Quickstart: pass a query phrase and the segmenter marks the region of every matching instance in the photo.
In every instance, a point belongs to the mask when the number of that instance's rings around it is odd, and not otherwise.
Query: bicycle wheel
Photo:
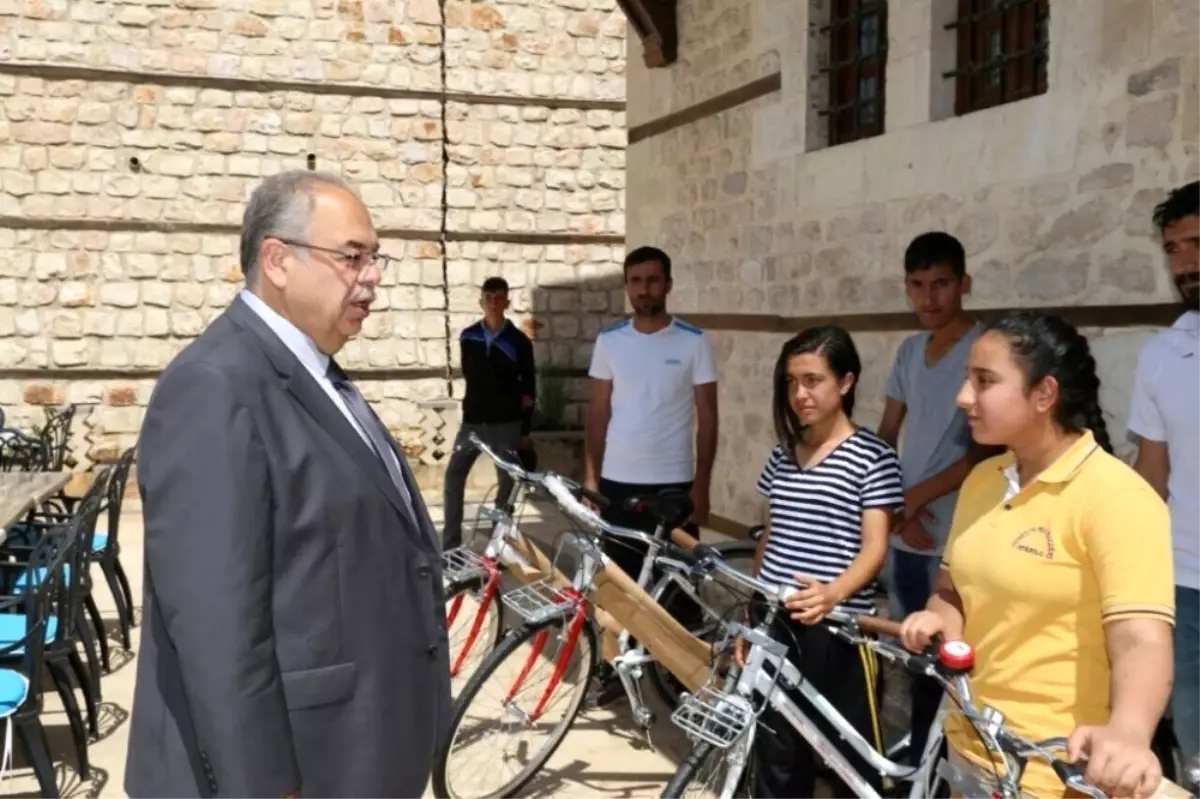
[[[716,628],[717,620],[705,617],[691,598],[671,587],[663,597],[662,605],[674,618],[687,620],[683,624],[693,635],[705,641]],[[700,581],[693,584],[702,601],[726,619],[734,605],[741,603],[744,599],[743,595],[726,590],[720,578],[710,581]],[[652,687],[671,712],[678,706],[680,694],[684,691],[684,687],[672,673],[655,660],[648,666],[646,672]],[[747,574],[752,572],[757,543],[749,540],[736,540],[718,543],[713,546],[727,562]]]
[[[503,634],[504,626],[504,610],[499,594],[499,575],[481,583],[459,585],[446,600],[449,653],[453,695],[457,694],[483,661],[497,646]]]
[[[733,797],[747,797],[748,770],[744,764],[732,762],[732,750],[720,749],[705,741],[700,741],[694,745],[688,756],[682,761],[661,795],[663,799],[681,799],[685,797],[710,797],[720,799],[728,777],[732,775],[737,782]],[[734,769],[738,770],[737,774],[732,773]]]
[[[435,796],[449,798],[485,796],[505,798],[513,796],[531,780],[555,752],[579,713],[595,668],[598,649],[594,625],[586,619],[578,626],[573,618],[565,618],[540,627],[523,625],[510,632],[480,665],[457,698],[449,732],[438,748],[432,775]],[[534,678],[535,671],[560,680],[552,692],[550,682],[540,685]],[[548,732],[540,746],[527,744],[526,733]],[[501,781],[495,787],[466,785],[475,778]],[[467,747],[490,741],[494,745],[472,756]],[[539,705],[545,706],[536,719],[531,718]],[[561,711],[560,721],[552,722],[556,710]]]

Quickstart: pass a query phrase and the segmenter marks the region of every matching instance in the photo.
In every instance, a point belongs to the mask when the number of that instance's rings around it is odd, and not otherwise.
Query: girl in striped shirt
[[[816,625],[834,608],[867,614],[875,613],[875,582],[886,557],[893,510],[904,504],[901,471],[894,449],[873,433],[852,423],[851,416],[862,362],[848,333],[835,325],[807,329],[784,344],[775,369],[773,405],[777,442],[756,486],[769,502],[769,520],[755,559],[755,574],[772,583],[798,582],[802,590],[789,601],[790,618],[782,616],[776,620],[775,637],[789,646],[789,657],[805,677],[864,737],[880,746],[876,697],[877,667],[867,652],[845,642]],[[767,727],[755,740],[753,793],[757,797],[813,797],[818,764],[811,748],[786,720],[768,708],[761,719]],[[797,692],[790,698],[823,728],[835,745],[881,790],[879,775],[851,750]],[[834,796],[851,796],[849,788],[837,781]],[[745,643],[739,643],[739,660],[744,656]]]

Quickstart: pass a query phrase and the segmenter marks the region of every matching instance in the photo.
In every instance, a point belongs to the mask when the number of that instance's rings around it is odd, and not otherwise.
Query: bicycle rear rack
[[[737,741],[751,724],[755,723],[755,713],[749,701],[745,697],[703,685],[699,690],[686,696],[671,716],[671,721],[694,740],[701,740],[721,749],[727,749]]]
[[[521,617],[526,623],[537,624],[559,616],[567,616],[578,606],[579,599],[572,589],[556,584],[553,580],[548,578],[524,585],[502,595],[504,605]]]
[[[443,566],[443,582],[447,585],[454,585],[464,583],[482,577],[487,577],[490,572],[489,564],[483,557],[466,547],[459,547],[444,552],[442,556]]]

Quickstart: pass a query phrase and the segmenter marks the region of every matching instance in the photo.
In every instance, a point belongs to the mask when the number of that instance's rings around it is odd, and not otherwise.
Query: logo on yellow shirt
[[[1012,544],[1013,548],[1031,555],[1047,560],[1054,560],[1055,548],[1053,536],[1050,530],[1041,526],[1035,526],[1024,531],[1015,538]]]

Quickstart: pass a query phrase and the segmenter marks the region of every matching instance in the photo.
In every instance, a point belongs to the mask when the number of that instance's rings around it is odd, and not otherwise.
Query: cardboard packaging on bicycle
[[[692,635],[627,574],[615,564],[607,562],[597,573],[591,591],[595,606],[594,615],[603,632],[601,648],[604,659],[610,660],[618,655],[617,638],[626,628],[656,659],[691,691],[695,691],[707,681],[711,673],[712,647]],[[527,584],[552,574],[556,582],[562,585],[570,585],[570,580],[557,569],[537,546],[527,539],[523,538],[510,544],[534,567],[533,571],[514,566],[510,572]]]

